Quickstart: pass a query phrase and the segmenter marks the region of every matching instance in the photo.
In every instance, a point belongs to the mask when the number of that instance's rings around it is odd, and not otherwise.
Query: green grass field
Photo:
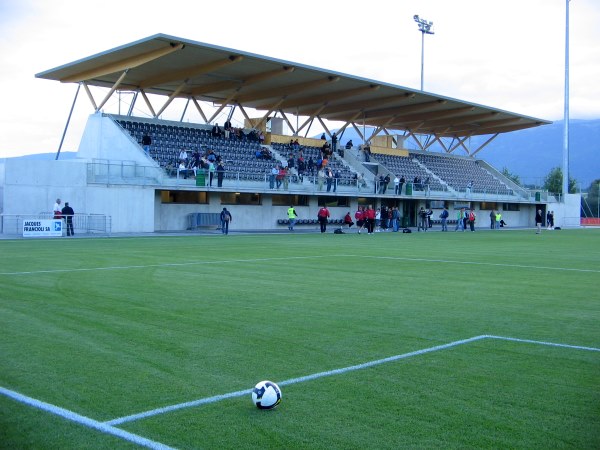
[[[599,449],[600,437],[600,230],[561,230],[537,235],[531,230],[494,232],[346,235],[300,234],[25,240],[0,240],[0,447],[10,449],[125,449],[129,448],[234,449],[560,448]],[[272,412],[255,409],[247,392],[162,412],[155,409],[248,390],[264,378],[282,384],[283,402]],[[355,366],[402,354],[401,358],[362,368]],[[148,417],[118,420],[149,411]]]

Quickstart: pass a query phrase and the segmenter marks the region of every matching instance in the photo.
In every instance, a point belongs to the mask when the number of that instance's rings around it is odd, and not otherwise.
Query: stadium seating
[[[255,155],[263,146],[246,131],[239,137],[224,138],[211,136],[211,126],[191,124],[177,126],[170,122],[136,120],[119,118],[115,121],[141,145],[142,138],[146,133],[153,139],[149,155],[171,176],[176,176],[177,171],[172,168],[177,166],[180,152],[185,149],[190,156],[197,149],[202,156],[209,148],[220,156],[226,169],[225,179],[237,179],[244,181],[266,182],[274,164],[274,160],[259,158]],[[398,176],[404,175],[407,183],[412,183],[417,176],[423,184],[427,183],[430,191],[446,191],[465,192],[468,182],[473,181],[472,193],[479,193],[505,195],[514,195],[512,189],[495,176],[475,159],[466,157],[411,151],[408,156],[377,154],[371,154],[371,162],[378,163],[391,173]],[[344,161],[338,154],[334,153],[328,161],[328,166],[339,175],[338,186],[355,186],[356,170]],[[291,153],[297,161],[299,151],[288,144],[274,143],[270,147],[274,159],[285,164]],[[302,178],[298,177],[296,169],[290,171],[289,183],[316,183],[316,166],[311,173],[308,169]],[[311,157],[315,163],[321,158],[321,147],[300,147],[307,166]],[[413,190],[426,189],[426,186],[413,186]],[[388,187],[388,193],[393,193],[393,185]]]

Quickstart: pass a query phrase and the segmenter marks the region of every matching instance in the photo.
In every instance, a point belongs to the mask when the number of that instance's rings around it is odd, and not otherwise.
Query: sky
[[[420,90],[422,36],[412,16],[417,15],[433,23],[434,35],[424,35],[424,91],[550,121],[563,120],[564,113],[566,0],[326,0],[281,1],[267,0],[214,2],[192,1],[167,2],[154,0],[109,0],[88,4],[72,0],[0,0],[0,81],[3,91],[0,103],[0,158],[36,153],[55,153],[58,149],[78,85],[34,78],[36,74],[159,33],[285,60]],[[569,3],[570,23],[570,119],[600,119],[600,0],[573,0]],[[76,151],[92,106],[82,89],[76,103],[61,151]],[[116,100],[106,106],[115,112],[120,102]]]

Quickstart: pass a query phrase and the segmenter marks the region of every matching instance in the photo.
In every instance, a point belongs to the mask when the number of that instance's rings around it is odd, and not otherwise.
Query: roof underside
[[[503,133],[550,123],[546,121],[416,90],[253,54],[160,34],[40,73],[36,77],[64,82],[81,83],[120,90],[138,91],[175,98],[180,98],[253,108],[257,110],[320,118],[329,121],[338,121],[440,137],[463,138],[469,136]]]

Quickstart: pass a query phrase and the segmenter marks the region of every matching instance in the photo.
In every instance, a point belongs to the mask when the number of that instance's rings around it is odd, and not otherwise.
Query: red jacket
[[[376,211],[373,209],[367,209],[365,212],[365,218],[368,219],[374,220],[376,216]]]
[[[330,216],[329,210],[327,208],[323,207],[319,210],[318,215],[318,217],[323,218],[329,218]]]

